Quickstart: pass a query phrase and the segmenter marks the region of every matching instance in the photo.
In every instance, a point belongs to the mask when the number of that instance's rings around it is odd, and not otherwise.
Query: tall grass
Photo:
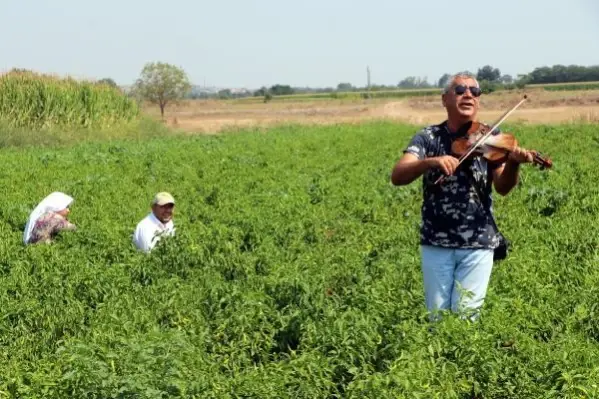
[[[125,95],[117,88],[92,82],[37,74],[30,72],[11,72],[0,77],[0,123],[10,128],[23,128],[34,129],[54,127],[85,128],[110,128],[120,124],[132,121],[139,116],[139,109],[137,103]]]

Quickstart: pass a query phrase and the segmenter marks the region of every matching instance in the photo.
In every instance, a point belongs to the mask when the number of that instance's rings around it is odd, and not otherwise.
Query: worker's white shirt
[[[150,252],[154,247],[162,236],[170,236],[174,235],[175,231],[173,220],[171,219],[168,223],[164,224],[159,220],[156,217],[151,211],[150,214],[140,221],[136,228],[133,237],[133,242],[139,250],[146,252]]]

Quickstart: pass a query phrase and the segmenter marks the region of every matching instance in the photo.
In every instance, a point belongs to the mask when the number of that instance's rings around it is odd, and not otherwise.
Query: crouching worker
[[[61,192],[53,192],[41,201],[31,213],[25,228],[23,240],[25,244],[45,243],[49,244],[58,233],[62,231],[71,231],[76,229],[75,225],[68,221],[67,217],[70,212],[69,206],[73,203],[73,198]]]
[[[160,239],[161,237],[174,235],[175,231],[173,220],[173,214],[175,201],[171,194],[162,191],[155,196],[151,204],[151,211],[144,219],[140,221],[135,230],[133,237],[133,242],[138,249],[146,253],[151,251]]]

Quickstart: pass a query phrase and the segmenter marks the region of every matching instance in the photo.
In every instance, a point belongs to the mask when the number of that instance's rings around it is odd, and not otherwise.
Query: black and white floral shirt
[[[452,176],[447,176],[444,181],[436,185],[434,183],[443,173],[440,169],[430,168],[423,176],[423,201],[421,209],[422,221],[420,233],[421,244],[455,248],[473,249],[477,248],[494,249],[498,243],[497,233],[491,219],[492,209],[491,183],[492,177],[491,172],[492,168],[483,157],[478,156],[471,160],[464,161]],[[459,135],[449,132],[446,121],[440,124],[427,126],[414,135],[404,151],[415,155],[420,159],[445,155],[451,155],[451,142]],[[473,185],[468,171],[480,187],[478,192]],[[479,191],[485,198],[479,198]],[[497,128],[493,134],[499,133]]]

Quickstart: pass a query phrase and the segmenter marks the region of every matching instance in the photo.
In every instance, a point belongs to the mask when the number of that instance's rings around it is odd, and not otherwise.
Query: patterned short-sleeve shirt
[[[463,161],[452,176],[447,176],[444,181],[437,185],[433,184],[444,173],[436,168],[431,168],[423,174],[423,201],[421,209],[422,221],[420,232],[420,241],[422,245],[430,245],[454,248],[481,248],[492,249],[498,246],[498,236],[491,217],[493,211],[491,191],[491,167],[483,157],[477,157],[470,161]],[[446,121],[440,124],[427,126],[413,137],[403,152],[414,154],[420,159],[445,155],[451,155],[451,142],[457,135],[449,132]],[[479,186],[478,192],[472,184],[472,178]],[[478,197],[479,191],[484,198]],[[492,134],[498,134],[497,130]]]

